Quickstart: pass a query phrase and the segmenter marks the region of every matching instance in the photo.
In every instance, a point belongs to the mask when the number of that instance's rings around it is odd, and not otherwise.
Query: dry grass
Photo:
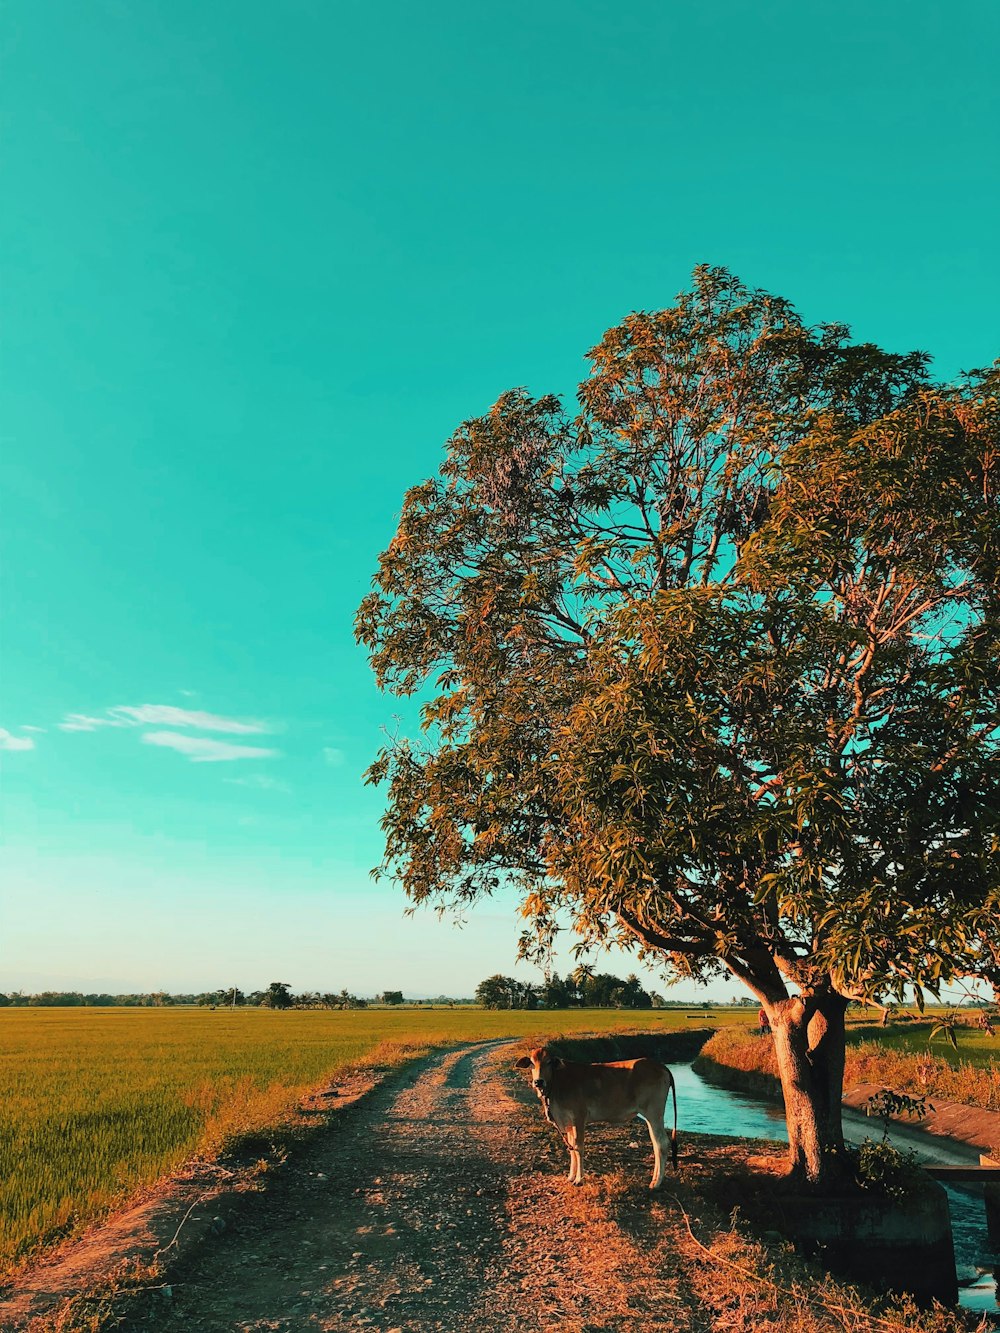
[[[147,1302],[152,1294],[160,1290],[169,1291],[169,1286],[162,1281],[163,1273],[158,1261],[149,1264],[126,1259],[102,1282],[94,1288],[63,1300],[51,1314],[34,1316],[25,1327],[24,1333],[97,1333],[120,1324],[131,1307]]]
[[[821,1267],[798,1256],[792,1243],[769,1231],[781,1211],[780,1199],[786,1187],[784,1154],[767,1150],[748,1159],[745,1149],[708,1140],[698,1155],[700,1168],[694,1189],[683,1177],[675,1197],[683,1209],[686,1253],[709,1264],[695,1284],[699,1300],[717,1312],[717,1326],[757,1333],[780,1333],[784,1328],[809,1333],[843,1330],[849,1333],[945,1333],[978,1327],[978,1320],[961,1310],[919,1310],[908,1297],[881,1295],[828,1275]]]
[[[1000,1036],[969,1026],[956,1028],[957,1049],[952,1048],[942,1037],[932,1038],[933,1022],[923,1021],[883,1029],[869,1025],[850,1032],[847,1053],[847,1075],[853,1082],[878,1082],[904,1092],[929,1095],[1000,1112]]]

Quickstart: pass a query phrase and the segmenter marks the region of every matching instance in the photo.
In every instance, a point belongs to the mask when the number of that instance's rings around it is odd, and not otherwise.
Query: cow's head
[[[545,1047],[535,1049],[515,1062],[514,1068],[530,1069],[532,1085],[540,1096],[546,1096],[551,1089],[553,1072],[563,1066],[564,1062],[559,1057],[555,1056]]]

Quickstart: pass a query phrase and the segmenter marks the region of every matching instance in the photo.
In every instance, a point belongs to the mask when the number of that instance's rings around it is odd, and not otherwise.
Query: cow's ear
[[[519,1069],[530,1068],[532,1063],[530,1057],[526,1056],[522,1056],[516,1061],[514,1063],[513,1067]]]

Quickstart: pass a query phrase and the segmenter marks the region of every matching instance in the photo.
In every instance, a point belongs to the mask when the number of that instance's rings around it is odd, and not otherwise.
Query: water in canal
[[[680,1126],[689,1132],[785,1141],[787,1137],[782,1107],[744,1094],[713,1086],[700,1077],[689,1065],[675,1065],[670,1067],[676,1080]],[[945,1186],[950,1206],[961,1306],[977,1313],[993,1315],[993,1327],[1000,1329],[997,1294],[997,1259],[987,1248],[984,1207],[982,1196],[972,1188]],[[979,1151],[960,1144],[894,1125],[891,1130],[891,1140],[899,1150],[912,1150],[919,1160],[939,1164],[978,1164]],[[844,1117],[845,1138],[858,1144],[866,1137],[880,1139],[882,1123],[845,1108]]]

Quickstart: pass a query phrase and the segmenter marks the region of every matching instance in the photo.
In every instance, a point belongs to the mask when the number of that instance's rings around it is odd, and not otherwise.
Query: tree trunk
[[[813,1184],[827,1185],[843,1177],[846,1169],[842,1122],[846,1000],[830,990],[764,1004],[772,1031],[784,1099],[789,1142],[790,1173]]]

